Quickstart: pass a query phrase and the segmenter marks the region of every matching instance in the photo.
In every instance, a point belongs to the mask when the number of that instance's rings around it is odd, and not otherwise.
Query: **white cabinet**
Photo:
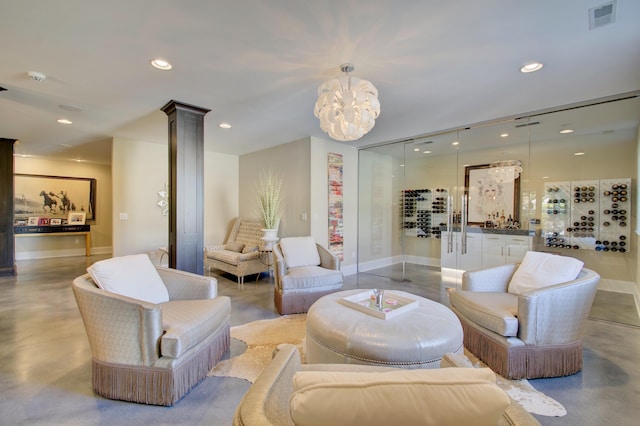
[[[482,249],[482,234],[476,233],[466,233],[466,241],[462,241],[462,232],[455,232],[449,233],[445,232],[442,234],[441,257],[441,272],[442,280],[448,283],[459,285],[462,273],[467,270],[482,269],[482,259],[481,255]],[[448,241],[451,237],[451,242]]]
[[[509,263],[520,262],[524,257],[527,251],[531,251],[533,248],[533,238],[529,236],[504,236],[510,238],[505,238],[505,263]]]
[[[466,270],[482,269],[521,261],[528,250],[532,250],[533,236],[519,235],[467,232],[466,247],[462,243],[461,232],[443,232],[441,242],[441,264],[442,280],[450,286],[460,287],[462,274]]]
[[[511,263],[518,262],[523,259],[526,252],[532,249],[532,237],[526,236],[510,235],[488,234],[483,234],[482,251],[482,267],[485,268]]]
[[[463,247],[461,240],[460,245],[460,254],[459,258],[458,269],[469,270],[479,269],[483,267],[482,262],[482,257],[478,254],[482,253],[482,235],[474,233],[467,233],[466,243],[466,247]]]

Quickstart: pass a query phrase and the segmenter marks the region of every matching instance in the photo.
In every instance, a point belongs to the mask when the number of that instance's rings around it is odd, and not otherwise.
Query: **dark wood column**
[[[14,166],[13,147],[15,140],[13,139],[0,138],[0,244],[0,276],[5,276],[16,275],[15,254],[15,245],[13,225],[14,217]]]
[[[204,235],[203,231],[204,221],[204,116],[211,110],[177,102],[172,100],[161,109],[168,115],[169,151],[169,267],[202,275],[204,266]]]

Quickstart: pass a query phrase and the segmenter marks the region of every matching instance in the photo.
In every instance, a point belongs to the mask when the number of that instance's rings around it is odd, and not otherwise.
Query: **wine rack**
[[[447,207],[448,189],[443,188],[429,189],[406,189],[401,192],[402,208],[402,225],[405,235],[420,238],[440,238],[440,226],[447,223]]]
[[[631,204],[631,178],[619,178],[617,179],[587,180],[546,183],[541,205],[542,215],[542,228],[545,246],[564,249],[586,249],[604,252],[613,252],[624,253],[629,251]]]

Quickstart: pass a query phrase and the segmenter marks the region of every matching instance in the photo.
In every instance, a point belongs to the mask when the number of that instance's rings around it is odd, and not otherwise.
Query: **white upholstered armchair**
[[[92,354],[92,382],[95,393],[108,398],[155,405],[172,405],[202,380],[224,355],[230,345],[230,298],[217,295],[216,279],[153,265],[147,255],[131,255],[97,262],[89,268],[89,273],[74,279],[72,287],[86,330]]]
[[[551,377],[570,375],[582,369],[582,338],[586,322],[595,294],[600,277],[596,272],[583,267],[582,262],[576,259],[544,253],[528,252],[521,264],[510,264],[482,270],[464,272],[461,290],[451,289],[449,293],[451,308],[459,317],[464,330],[464,346],[496,372],[504,377],[513,379]]]
[[[338,257],[314,241],[312,237],[290,237],[281,239],[280,243],[273,247],[275,284],[274,288],[274,300],[276,308],[280,314],[306,313],[311,305],[322,296],[332,293],[341,289],[343,285],[343,278]]]

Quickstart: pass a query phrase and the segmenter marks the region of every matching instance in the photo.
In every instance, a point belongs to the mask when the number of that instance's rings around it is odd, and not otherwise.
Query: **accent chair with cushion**
[[[209,272],[214,268],[235,275],[239,285],[243,284],[245,275],[258,274],[266,270],[266,261],[261,258],[260,247],[265,243],[261,239],[263,234],[262,230],[263,226],[261,221],[257,219],[237,218],[234,223],[226,242],[222,244],[206,247],[204,263]]]
[[[583,267],[583,262],[574,258],[539,252],[529,251],[520,264],[511,264],[475,271],[468,271],[463,274],[462,290],[449,289],[451,309],[457,314],[462,324],[464,333],[464,346],[497,373],[511,379],[554,377],[575,374],[583,368],[582,337],[600,277],[596,272]]]
[[[305,237],[296,237],[282,238],[279,244],[275,245],[273,249],[274,261],[274,300],[276,308],[280,314],[306,313],[311,305],[322,296],[338,291],[343,287],[343,278],[338,257],[314,241],[313,237],[307,236]]]
[[[264,369],[238,405],[233,422],[233,426],[342,425],[438,425],[539,425],[536,419],[497,386],[495,374],[486,368],[476,370],[463,355],[447,354],[442,358],[441,367],[469,367],[465,368],[452,368],[407,370],[385,367],[343,364],[301,364],[300,354],[294,345],[283,344],[278,346],[274,358]]]
[[[230,298],[217,295],[217,281],[211,278],[154,265],[146,254],[112,258],[97,262],[87,269],[89,273],[74,279],[72,287],[86,330],[92,354],[92,382],[95,393],[108,398],[155,405],[173,405],[202,380],[224,355],[230,344]]]

